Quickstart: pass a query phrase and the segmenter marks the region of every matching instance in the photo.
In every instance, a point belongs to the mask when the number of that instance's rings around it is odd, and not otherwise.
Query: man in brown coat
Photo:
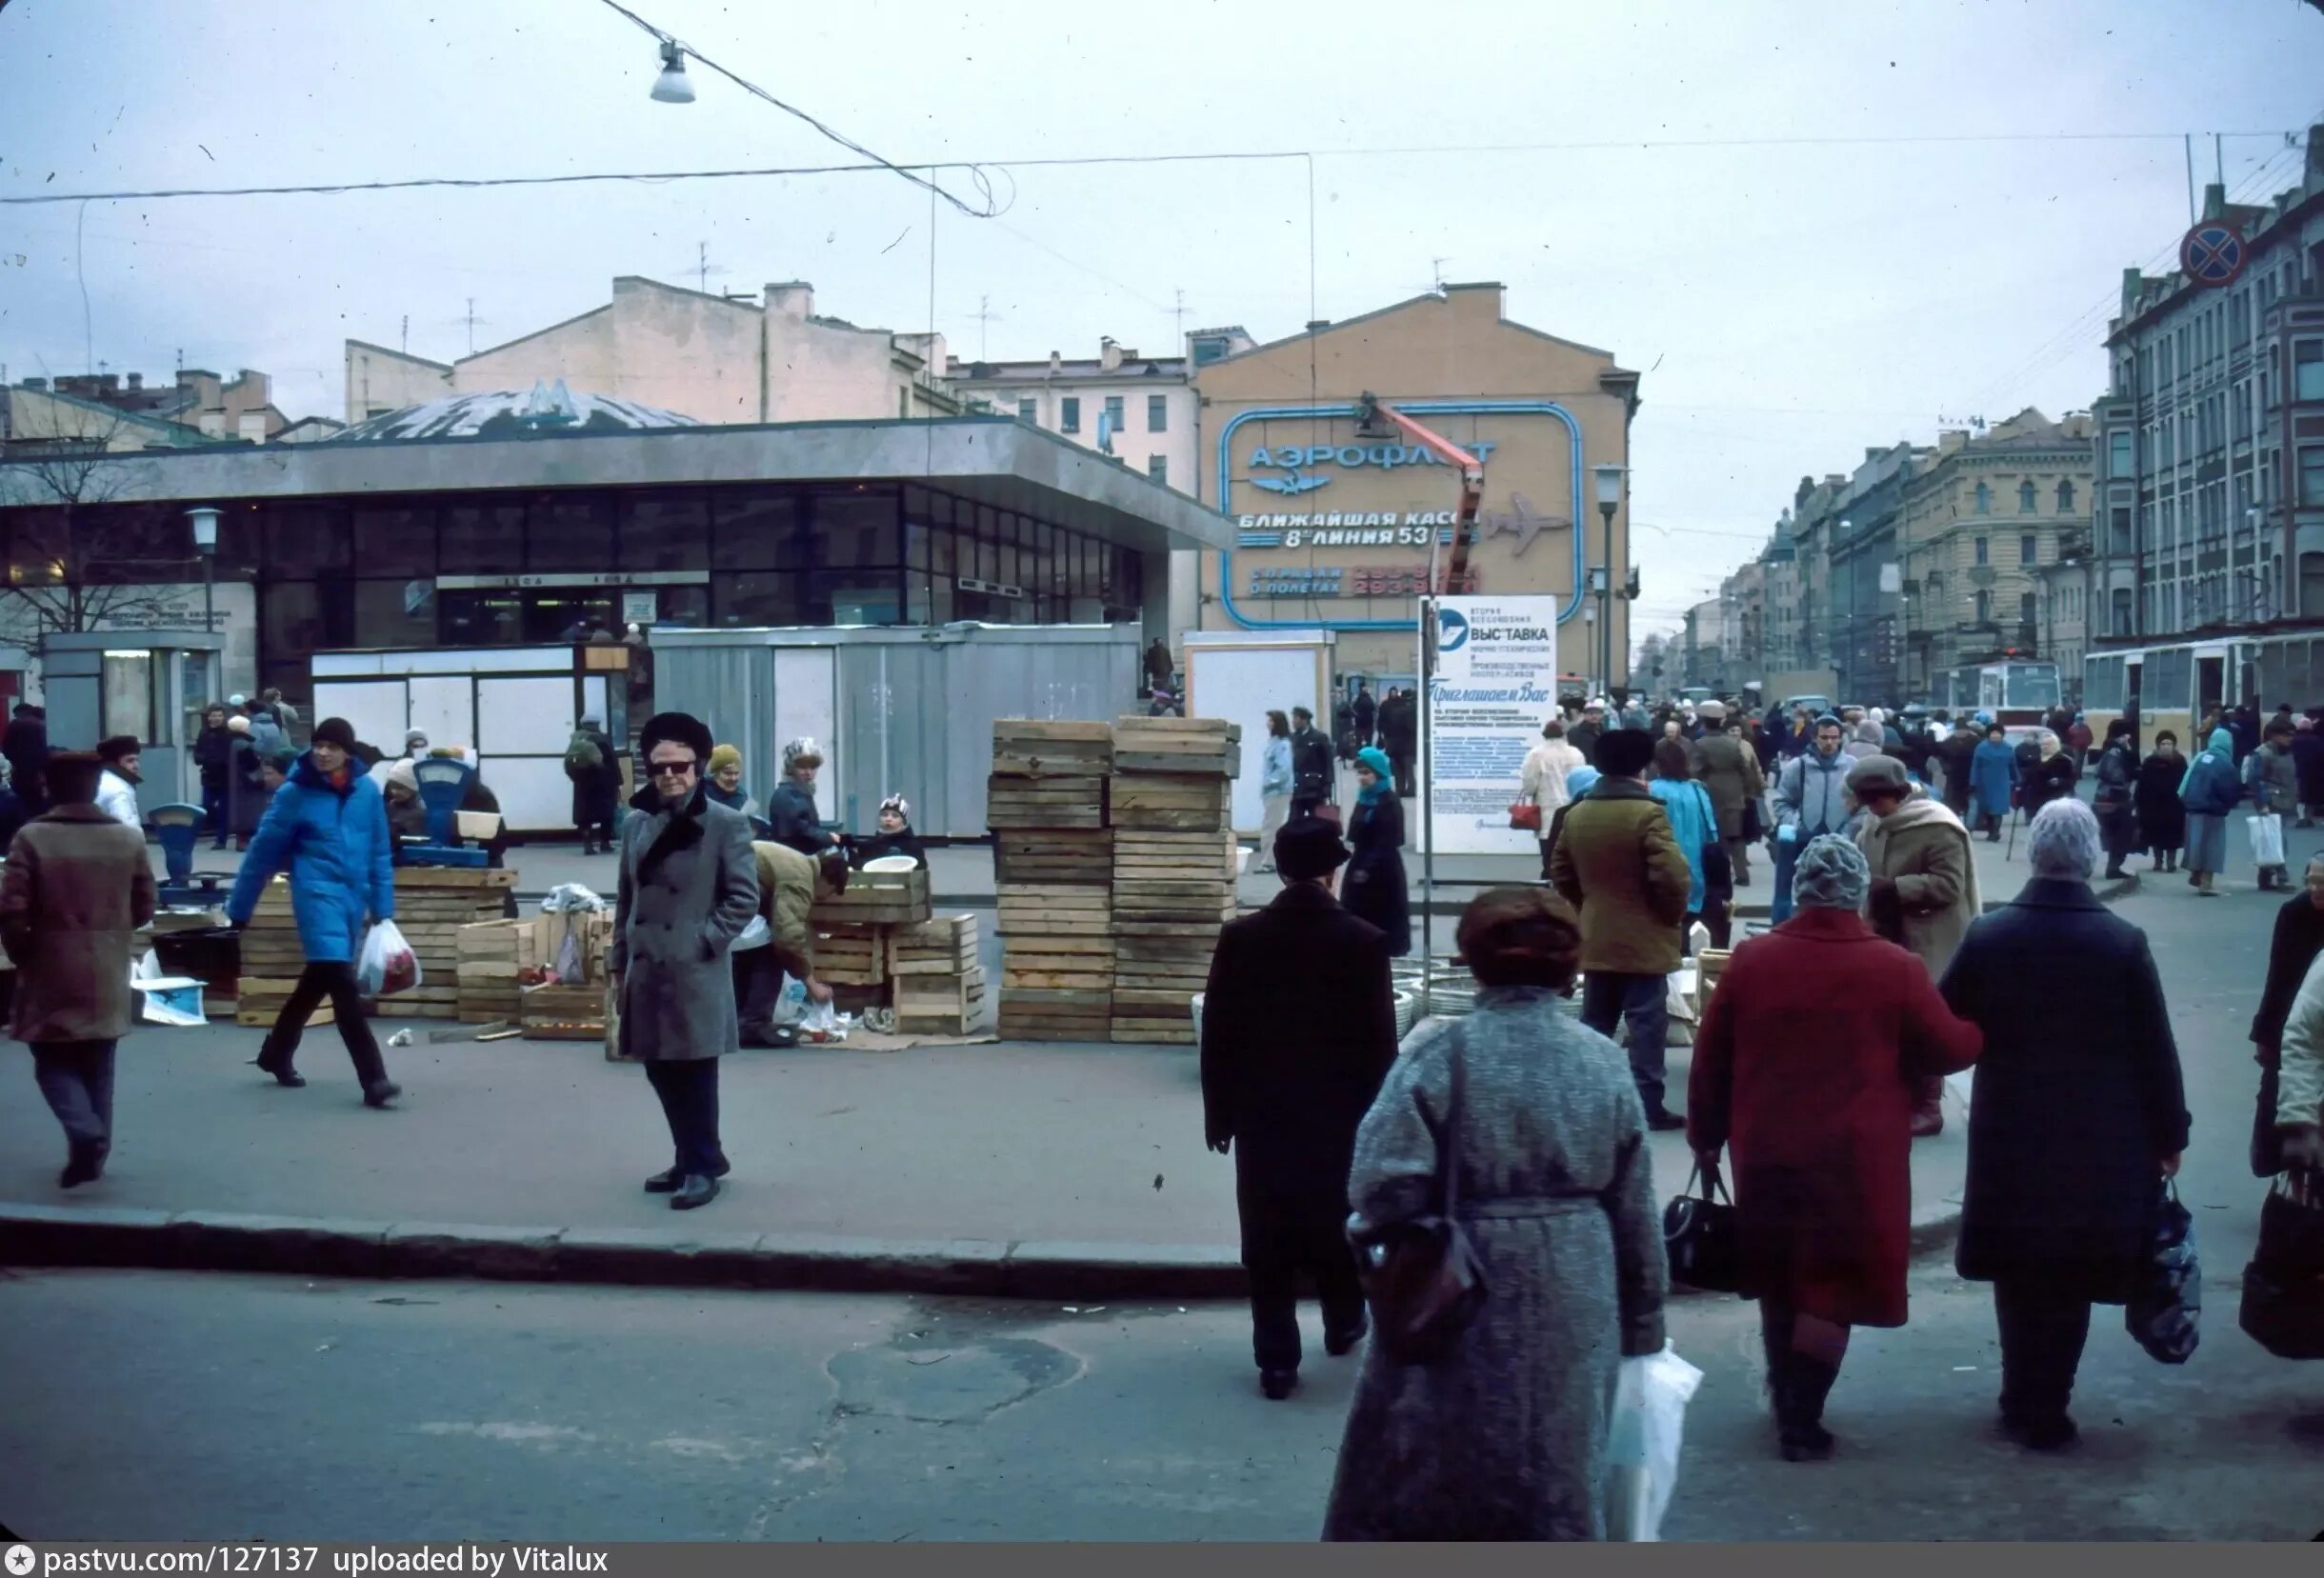
[[[1767,785],[1755,751],[1746,740],[1727,732],[1725,705],[1712,699],[1699,705],[1696,711],[1707,730],[1691,749],[1693,772],[1709,792],[1717,818],[1719,835],[1728,851],[1736,886],[1750,887],[1748,856],[1750,842],[1744,835],[1746,803],[1763,795]]]
[[[152,917],[157,893],[143,838],[95,805],[103,763],[91,752],[59,752],[49,757],[46,774],[52,809],[22,829],[11,843],[0,879],[0,937],[17,969],[10,1033],[31,1048],[38,1086],[65,1131],[70,1154],[59,1184],[68,1189],[100,1177],[110,1148],[115,1044],[134,1022],[130,977],[136,930]]]
[[[1679,925],[1688,910],[1692,871],[1663,809],[1645,785],[1654,741],[1645,730],[1614,729],[1600,737],[1595,759],[1602,777],[1587,795],[1570,805],[1551,860],[1551,882],[1580,914],[1583,1023],[1610,1038],[1628,1018],[1631,1066],[1651,1128],[1668,1131],[1685,1127],[1664,1105],[1668,1020],[1665,978],[1680,965]]]
[[[1866,812],[1856,839],[1872,871],[1867,915],[1876,932],[1920,957],[1933,981],[1939,981],[1982,909],[1970,839],[1965,824],[1943,803],[1915,789],[1900,760],[1874,754],[1857,762],[1848,774],[1848,789]],[[1914,1080],[1913,1137],[1934,1136],[1943,1129],[1941,1075]]]

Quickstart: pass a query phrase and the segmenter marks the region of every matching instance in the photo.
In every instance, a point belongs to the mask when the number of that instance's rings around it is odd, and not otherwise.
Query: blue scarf
[[[1372,784],[1359,791],[1359,806],[1374,806],[1392,794],[1392,766],[1385,752],[1375,747],[1369,747],[1358,752],[1356,758],[1358,764],[1371,769],[1375,776]]]

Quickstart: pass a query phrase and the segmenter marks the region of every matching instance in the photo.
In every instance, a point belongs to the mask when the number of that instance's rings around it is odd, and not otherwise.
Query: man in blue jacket
[[[1793,869],[1798,854],[1814,838],[1825,833],[1844,833],[1852,818],[1846,792],[1847,772],[1855,763],[1842,751],[1844,729],[1839,717],[1827,713],[1816,721],[1812,749],[1788,760],[1778,776],[1775,799],[1774,889],[1771,899],[1771,922],[1781,926],[1793,910]]]
[[[292,1065],[303,1029],[318,1004],[328,996],[369,1107],[385,1108],[402,1091],[388,1078],[381,1053],[364,1016],[354,966],[369,918],[383,923],[393,915],[392,845],[380,789],[353,763],[354,731],[343,718],[318,722],[309,750],[297,760],[256,829],[227,905],[228,921],[238,929],[247,925],[262,893],[276,873],[287,869],[306,966],[254,1063],[285,1088],[306,1085]]]

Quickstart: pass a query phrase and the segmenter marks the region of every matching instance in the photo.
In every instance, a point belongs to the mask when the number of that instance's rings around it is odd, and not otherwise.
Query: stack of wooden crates
[[[457,1016],[468,1023],[505,1023],[522,1027],[528,1039],[591,1039],[605,1033],[606,958],[611,932],[611,911],[542,912],[525,920],[494,920],[460,928],[457,944],[461,966]],[[534,985],[526,981],[533,971],[557,968],[568,935],[575,937],[585,979],[576,984]]]
[[[1112,897],[1115,961],[1109,1036],[1115,1043],[1193,1045],[1192,998],[1204,989],[1221,927],[1236,913],[1237,846],[1231,831],[1231,785],[1239,769],[1239,727],[1219,720],[1124,717],[1113,728],[1113,770],[1110,797],[1113,843]]]
[[[460,1014],[461,932],[480,921],[498,920],[504,913],[506,893],[512,889],[518,872],[512,869],[405,867],[394,872],[396,923],[415,953],[423,976],[419,986],[383,1000],[383,1011],[390,1016],[452,1019]]]
[[[1106,1041],[1111,1036],[1114,966],[1112,892],[1113,835],[1108,826],[1107,780],[1112,765],[1112,731],[1102,722],[1003,719],[994,723],[992,773],[988,786],[988,823],[993,832],[997,911],[1003,949],[998,1029],[1003,1038],[1034,1041]]]
[[[892,980],[896,1029],[900,1034],[968,1035],[983,1009],[986,977],[979,960],[979,933],[974,916],[968,914],[933,917],[924,922],[895,929],[890,936],[889,970]]]

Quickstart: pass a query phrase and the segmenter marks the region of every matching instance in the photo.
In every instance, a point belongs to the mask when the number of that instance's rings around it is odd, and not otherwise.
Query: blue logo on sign
[[[1466,644],[1470,634],[1470,625],[1465,615],[1453,609],[1440,609],[1438,613],[1439,629],[1439,650],[1446,652],[1456,651]]]
[[[1313,474],[1313,468],[1330,465],[1343,469],[1368,466],[1388,469],[1408,466],[1436,466],[1445,464],[1432,451],[1416,445],[1372,443],[1360,445],[1261,446],[1251,451],[1249,485],[1272,493],[1295,496],[1318,489],[1332,481],[1332,476]],[[1482,463],[1487,462],[1499,441],[1487,441],[1471,444],[1470,450]],[[1256,475],[1261,469],[1281,469],[1282,476]]]
[[[1297,495],[1322,488],[1331,481],[1328,477],[1311,476],[1294,469],[1280,478],[1253,477],[1250,479],[1252,486],[1264,490],[1286,495]]]

